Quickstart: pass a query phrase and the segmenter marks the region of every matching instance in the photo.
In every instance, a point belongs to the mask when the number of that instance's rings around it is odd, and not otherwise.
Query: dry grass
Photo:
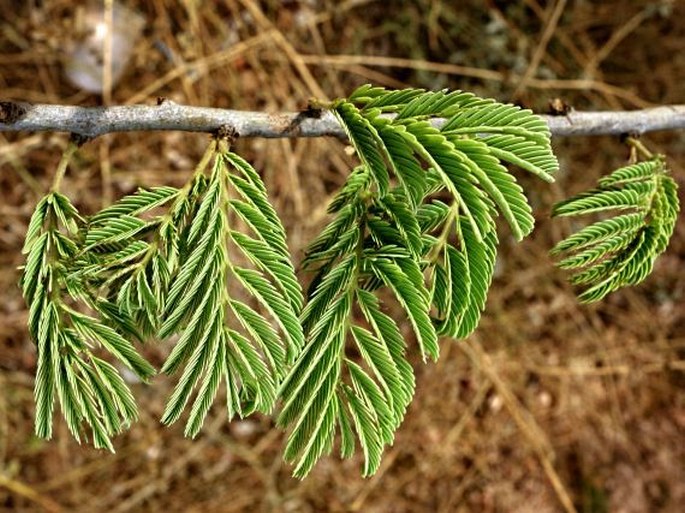
[[[115,442],[117,453],[111,456],[74,444],[61,421],[51,443],[32,437],[32,386],[36,353],[25,332],[26,311],[16,284],[23,234],[37,196],[46,189],[66,138],[59,134],[7,134],[0,136],[0,287],[5,290],[0,315],[0,509],[11,511],[386,511],[390,512],[479,511],[678,512],[685,503],[685,308],[685,223],[680,223],[671,247],[645,285],[616,294],[598,306],[580,307],[546,252],[571,226],[546,219],[552,202],[586,187],[627,157],[626,149],[612,138],[555,141],[563,170],[552,188],[523,177],[540,223],[533,237],[518,246],[505,241],[487,312],[477,333],[468,342],[444,342],[440,363],[424,366],[417,361],[418,394],[377,476],[367,480],[359,478],[359,461],[323,460],[305,482],[294,481],[280,458],[283,439],[267,417],[226,424],[218,407],[197,441],[184,440],[179,427],[163,428],[157,423],[171,382],[162,377],[135,390],[143,414],[140,422]],[[111,103],[153,102],[159,94],[190,104],[275,111],[303,108],[309,97],[339,96],[368,80],[383,85],[463,88],[544,110],[549,98],[560,96],[577,108],[609,109],[685,101],[685,5],[681,2],[606,1],[561,3],[526,0],[521,2],[420,0],[388,3],[374,0],[189,2],[150,0],[142,10],[148,22],[123,80],[111,89]],[[103,99],[74,89],[63,77],[64,50],[73,20],[73,1],[0,2],[0,98],[94,105]],[[206,143],[207,136],[169,133],[106,136],[85,146],[63,188],[85,213],[143,184],[182,184]],[[262,171],[297,256],[323,222],[327,198],[342,182],[352,162],[340,143],[326,140],[241,141],[239,150]],[[668,154],[681,188],[685,183],[685,134],[650,135],[649,145]],[[162,343],[145,348],[147,356],[158,365],[170,348]]]

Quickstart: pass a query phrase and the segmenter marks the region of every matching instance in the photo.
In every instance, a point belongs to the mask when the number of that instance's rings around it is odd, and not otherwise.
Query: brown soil
[[[34,203],[47,188],[66,139],[64,134],[0,134],[0,287],[4,292],[0,308],[0,509],[7,511],[197,511],[540,512],[563,511],[568,498],[577,512],[681,512],[685,506],[685,225],[680,222],[668,252],[658,261],[654,274],[641,286],[616,293],[597,306],[581,306],[547,255],[548,249],[574,227],[569,223],[547,220],[552,203],[591,185],[599,176],[626,161],[627,149],[614,137],[554,140],[562,168],[552,187],[522,176],[540,223],[532,237],[518,245],[504,240],[496,278],[481,326],[467,342],[443,341],[440,363],[427,366],[415,361],[418,393],[376,477],[361,479],[359,457],[342,463],[334,457],[324,459],[304,482],[294,480],[280,457],[284,437],[267,417],[254,417],[228,425],[217,405],[196,441],[184,440],[181,427],[162,428],[158,421],[172,382],[164,376],[134,390],[142,412],[140,421],[115,441],[116,455],[75,444],[58,417],[54,439],[48,442],[33,437],[33,385],[35,350],[26,333],[27,313],[17,285],[23,237]],[[393,87],[461,88],[544,111],[550,99],[559,97],[578,109],[628,109],[654,104],[685,103],[685,3],[673,1],[519,1],[277,1],[235,0],[200,2],[150,0],[141,11],[148,21],[122,79],[105,98],[75,89],[64,76],[77,1],[0,1],[0,99],[88,105],[155,102],[157,95],[196,105],[275,111],[303,109],[310,97],[341,97],[365,81]],[[207,142],[206,135],[153,133],[102,137],[85,146],[67,176],[63,189],[86,214],[141,185],[182,184]],[[328,140],[244,140],[238,149],[262,172],[297,255],[325,221],[325,204],[354,163],[341,142]],[[645,136],[645,144],[666,155],[681,189],[685,183],[685,132]],[[458,67],[431,71],[434,62],[498,71],[500,79],[486,80]],[[170,348],[161,343],[144,348],[147,358],[159,365]],[[557,25],[549,24],[556,5],[564,3]]]

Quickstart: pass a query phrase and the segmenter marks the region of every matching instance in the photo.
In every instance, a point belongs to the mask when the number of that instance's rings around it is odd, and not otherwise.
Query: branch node
[[[641,134],[637,132],[625,132],[620,134],[619,139],[621,143],[628,144],[630,139],[634,139],[636,140],[640,138]]]
[[[569,113],[575,110],[572,106],[562,99],[557,97],[548,100],[548,107],[547,114],[553,116],[568,116]]]
[[[10,101],[0,101],[0,123],[8,124],[9,125],[13,124],[19,120],[28,112],[29,104]]]
[[[91,141],[94,137],[89,136],[73,132],[71,133],[70,134],[70,142],[74,143],[77,147],[80,147],[87,143]]]
[[[293,119],[284,131],[287,134],[293,134],[300,126],[303,121],[307,119],[320,119],[324,111],[324,109],[317,104],[314,100],[310,100],[307,108],[299,112]]]
[[[237,131],[232,125],[224,124],[219,127],[214,133],[214,137],[218,140],[225,140],[231,145],[239,137],[239,133]]]
[[[156,99],[156,104],[157,106],[178,105],[174,101],[165,96],[158,96]]]

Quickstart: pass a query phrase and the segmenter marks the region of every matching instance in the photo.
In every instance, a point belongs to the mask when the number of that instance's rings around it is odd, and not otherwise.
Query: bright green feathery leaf
[[[362,115],[354,104],[345,101],[341,101],[334,107],[333,112],[340,122],[362,163],[370,172],[381,194],[385,194],[389,187],[389,175],[385,160],[385,149],[380,140],[378,133],[369,120]]]
[[[427,117],[438,117],[436,118],[449,117],[455,111],[461,111],[469,105],[474,103],[481,104],[487,102],[470,93],[457,90],[453,91],[444,90],[433,92],[426,92],[421,95],[414,98],[399,109],[396,119],[400,120],[405,119],[419,119]]]
[[[427,177],[432,174],[423,169],[428,166],[459,204],[462,214],[470,220],[478,237],[482,239],[492,228],[492,203],[496,204],[509,223],[516,238],[520,240],[532,230],[533,218],[527,201],[515,179],[502,164],[503,160],[515,164],[551,181],[558,164],[551,150],[549,128],[542,118],[516,106],[503,104],[460,91],[427,92],[422,90],[389,91],[364,85],[352,94],[349,101],[361,107],[356,112],[373,126],[366,138],[376,143],[368,145],[377,148],[378,162],[382,156],[398,180],[413,208],[420,204],[427,189]],[[440,130],[429,118],[447,117]],[[397,113],[395,117],[379,116],[381,112]],[[364,127],[360,121],[358,138]],[[363,163],[369,167],[369,160],[362,158]]]
[[[461,218],[461,244],[462,252],[465,252],[471,281],[469,300],[468,304],[459,324],[455,338],[465,338],[475,330],[479,322],[481,314],[485,307],[488,291],[491,284],[496,262],[498,241],[497,235],[494,230],[487,235],[482,244],[478,241],[469,224]]]
[[[471,303],[471,284],[472,278],[469,269],[469,264],[466,252],[461,251],[450,245],[446,245],[440,262],[436,262],[433,270],[432,301],[437,311],[436,320],[439,335],[456,336],[459,330],[464,314]]]
[[[507,221],[515,238],[520,241],[532,231],[534,224],[534,220],[531,209],[522,190],[511,173],[499,163],[497,159],[491,155],[488,146],[481,141],[472,139],[451,139],[452,143],[466,165],[481,187],[489,196],[496,205]]]
[[[124,197],[118,201],[89,218],[89,225],[92,227],[97,226],[101,227],[106,225],[108,221],[115,220],[123,216],[138,216],[163,205],[173,199],[179,192],[177,188],[166,186],[147,189],[140,188],[134,193]]]
[[[392,442],[395,431],[401,422],[414,390],[413,370],[405,358],[405,343],[395,320],[381,311],[381,303],[374,290],[385,285],[392,290],[410,319],[422,352],[437,358],[437,337],[428,315],[429,298],[418,263],[420,254],[406,248],[421,245],[419,225],[402,199],[402,192],[378,197],[369,190],[371,183],[361,180],[359,171],[349,177],[354,184],[342,188],[349,203],[337,210],[337,215],[316,241],[307,259],[319,266],[309,299],[301,315],[307,343],[280,388],[279,396],[283,401],[277,424],[291,429],[283,457],[295,463],[294,476],[303,477],[309,473],[318,459],[331,451],[336,432],[342,436],[341,455],[346,458],[353,454],[357,440],[365,456],[364,473],[369,475],[376,471],[384,446]],[[357,310],[361,311],[365,322],[360,324],[352,314]],[[385,244],[388,239],[396,239],[401,245]],[[402,229],[396,228],[395,223],[402,223]]]
[[[454,204],[441,216],[442,224],[435,226],[433,230],[440,228],[439,235],[428,239],[428,252],[427,256],[432,295],[431,301],[436,311],[435,321],[440,334],[456,338],[465,338],[474,331],[477,326],[484,308],[495,267],[498,241],[495,230],[491,230],[482,241],[478,240],[468,220],[458,215],[458,207]]]
[[[122,215],[114,219],[109,219],[106,226],[88,229],[85,242],[86,246],[85,250],[87,251],[99,246],[112,245],[132,238],[142,231],[150,227],[151,223],[146,222],[136,217],[127,215]]]
[[[429,355],[433,360],[437,360],[439,352],[436,333],[428,315],[428,294],[422,282],[418,282],[407,274],[399,263],[388,259],[379,258],[369,263],[370,269],[386,286],[392,290],[398,301],[404,308],[415,331],[424,361]],[[407,259],[405,263],[417,265],[411,259]]]
[[[581,302],[594,302],[623,287],[640,283],[649,275],[656,259],[666,248],[673,231],[679,209],[676,183],[669,175],[662,157],[656,157],[649,160],[623,167],[599,180],[598,187],[556,204],[553,210],[554,216],[572,216],[614,211],[629,211],[612,218],[602,219],[581,229],[556,245],[551,254],[562,257],[558,264],[562,268],[572,270],[571,282],[586,288],[578,297]]]
[[[534,114],[529,110],[509,104],[502,104],[490,99],[477,100],[473,99],[469,104],[462,104],[454,111],[448,121],[443,127],[443,131],[458,134],[506,134],[515,135],[532,140],[543,146],[549,144],[550,134],[548,125],[541,117]]]
[[[477,237],[481,238],[494,228],[491,211],[491,203],[483,191],[476,186],[476,179],[472,174],[462,157],[456,151],[453,144],[437,129],[427,122],[405,120],[407,131],[416,137],[417,144],[415,150],[440,176],[443,185],[452,196],[457,201],[464,216],[468,218]]]
[[[339,191],[338,190],[328,207],[326,211],[330,214],[337,213],[345,207],[349,207],[354,201],[360,192],[369,186],[370,174],[369,170],[364,166],[358,166],[352,171]],[[336,219],[340,219],[339,215]],[[343,217],[342,219],[347,219]]]
[[[133,326],[138,337],[145,339],[156,336],[168,289],[170,277],[177,258],[178,236],[174,221],[180,226],[183,219],[173,219],[173,212],[182,207],[188,208],[189,187],[180,190],[172,187],[157,187],[149,189],[139,189],[89,218],[84,238],[85,244],[81,256],[85,263],[75,272],[74,279],[88,282],[95,295],[107,296],[116,306],[118,313],[113,312],[108,302],[91,300],[92,306],[113,323],[133,334]],[[160,212],[161,207],[167,208],[167,212]]]
[[[385,112],[399,113],[399,118],[448,117],[456,110],[479,104],[485,104],[493,101],[480,98],[471,93],[457,90],[426,91],[421,89],[388,90],[379,87],[361,86],[347,100],[361,106],[363,110],[370,111],[375,110]]]
[[[555,256],[565,251],[580,250],[609,238],[626,234],[633,236],[641,229],[644,223],[644,219],[641,213],[637,212],[620,215],[615,217],[602,220],[585,227],[561,241],[552,249],[550,253]]]
[[[549,128],[544,120],[530,111],[510,104],[503,104],[491,99],[480,98],[469,92],[457,91],[445,91],[429,92],[419,89],[392,91],[366,86],[362,86],[350,96],[349,101],[361,106],[362,114],[369,115],[374,112],[398,112],[396,120],[400,123],[404,120],[417,121],[428,118],[447,118],[440,130],[449,136],[477,138],[489,147],[491,155],[502,161],[506,161],[530,172],[549,182],[553,181],[553,175],[558,169],[558,162],[551,149]]]
[[[161,370],[169,374],[184,368],[164,412],[162,422],[168,424],[177,421],[197,390],[186,426],[186,435],[195,436],[200,430],[222,381],[226,381],[228,415],[247,415],[254,411],[269,413],[275,401],[277,383],[305,342],[298,316],[302,303],[302,294],[286,251],[285,234],[277,215],[269,203],[265,188],[259,176],[247,162],[227,150],[219,143],[210,177],[203,188],[193,194],[196,205],[185,217],[188,224],[180,233],[180,245],[186,249],[178,268],[171,278],[160,335],[165,337],[180,331],[180,337]]]
[[[388,219],[392,226],[393,224],[401,236],[402,244],[416,259],[420,258],[422,252],[423,246],[421,235],[421,230],[414,212],[410,209],[405,196],[396,192],[395,194],[390,194],[378,200],[379,213]]]
[[[533,215],[520,186],[502,163],[512,163],[548,179],[558,166],[549,146],[550,132],[543,120],[529,112],[459,91],[388,90],[364,85],[347,98],[333,103],[332,109],[345,130],[361,161],[328,208],[336,215],[311,245],[303,264],[317,271],[301,318],[308,342],[282,386],[280,395],[284,402],[278,425],[292,427],[284,458],[296,462],[294,474],[301,477],[307,474],[319,458],[330,450],[335,433],[341,433],[341,456],[348,457],[354,452],[355,437],[365,453],[365,475],[375,472],[385,443],[389,444],[413,393],[413,373],[404,356],[404,347],[395,322],[380,311],[376,291],[387,287],[405,312],[424,358],[438,356],[437,333],[464,338],[477,327],[494,271],[497,243],[494,220],[498,208],[519,240],[533,229]],[[359,324],[350,316],[361,310],[365,323]],[[354,358],[347,357],[347,347],[355,346]],[[447,203],[432,196],[449,194]]]
[[[632,182],[638,182],[651,179],[655,171],[654,161],[650,161],[640,162],[619,168],[608,175],[600,178],[598,181],[598,185],[602,188],[606,188],[613,185],[623,185]]]
[[[102,348],[144,380],[149,379],[155,372],[154,368],[139,354],[129,340],[113,327],[118,324],[106,316],[101,319],[74,310],[74,303],[86,298],[86,306],[93,306],[83,283],[71,280],[70,270],[79,259],[79,245],[63,232],[75,236],[78,225],[84,222],[66,196],[53,192],[40,201],[31,220],[24,248],[27,256],[21,280],[24,296],[29,308],[29,330],[36,344],[37,362],[35,389],[36,410],[35,425],[36,435],[51,439],[54,404],[57,400],[70,432],[79,442],[84,435],[84,426],[89,426],[93,446],[113,450],[111,437],[123,431],[137,418],[137,409],[129,388],[116,368],[94,354],[96,348]]]
[[[30,219],[22,251],[23,255],[30,252],[31,248],[37,239],[44,236],[44,228],[48,215],[48,211],[50,208],[49,195],[42,198],[36,206]]]
[[[553,175],[558,169],[558,162],[551,149],[549,128],[544,120],[530,111],[513,105],[506,105],[488,99],[459,107],[442,127],[443,133],[456,136],[476,138],[488,146],[491,154],[499,160],[508,162],[528,171],[549,182],[553,182]]]
[[[415,98],[427,92],[422,89],[387,90],[381,87],[373,87],[369,83],[360,87],[351,94],[347,100],[353,103],[359,104],[368,109],[372,108],[375,109],[387,110],[394,112]]]
[[[409,132],[404,125],[393,123],[386,118],[376,117],[371,120],[387,150],[388,160],[394,174],[397,178],[411,207],[415,209],[422,202],[427,190],[427,175],[415,153],[414,148],[419,144],[415,135]]]
[[[657,185],[653,180],[638,182],[632,182],[624,186],[614,186],[602,187],[585,192],[556,204],[552,212],[553,216],[561,216],[582,215],[613,210],[642,210],[650,207],[650,202]]]

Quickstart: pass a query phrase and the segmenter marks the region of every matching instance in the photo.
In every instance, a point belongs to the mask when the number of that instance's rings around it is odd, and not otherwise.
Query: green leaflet
[[[598,187],[556,204],[553,210],[554,216],[573,216],[614,211],[629,211],[612,218],[602,219],[584,228],[557,244],[551,253],[562,258],[557,265],[574,273],[571,278],[572,283],[585,286],[585,290],[578,296],[581,302],[594,302],[623,287],[637,284],[644,280],[651,271],[656,259],[666,248],[673,231],[679,209],[676,183],[669,175],[661,156],[646,161],[624,167],[599,180]]]
[[[480,135],[480,139],[489,149],[490,154],[500,160],[508,162],[528,171],[549,182],[553,182],[553,175],[558,168],[558,162],[551,149],[549,128],[543,120],[529,111],[515,106],[497,103],[492,100],[485,100],[459,109],[442,128],[443,132],[457,136],[472,135]]]
[[[403,259],[396,261],[390,258],[379,257],[370,259],[368,266],[373,273],[387,287],[392,290],[397,300],[406,312],[415,333],[424,361],[429,355],[433,360],[437,360],[439,351],[435,329],[431,322],[428,314],[429,304],[429,295],[423,284],[422,277],[418,271],[418,266],[410,259]],[[402,269],[408,265],[415,265],[414,276]]]
[[[384,146],[379,144],[379,135],[368,119],[364,117],[354,105],[348,102],[342,101],[334,108],[333,112],[347,132],[348,138],[353,145],[363,165],[371,174],[379,190],[383,193],[387,192],[389,181],[389,176],[384,159],[385,155]]]
[[[172,187],[165,186],[148,189],[139,188],[134,194],[126,196],[98,213],[90,218],[90,226],[104,226],[108,221],[115,220],[124,215],[131,216],[137,216],[163,205],[177,195],[179,191]]]
[[[228,416],[247,415],[255,411],[269,413],[275,401],[277,384],[304,343],[301,325],[297,317],[302,303],[301,291],[287,253],[284,231],[276,214],[268,202],[266,190],[257,173],[242,158],[220,147],[215,156],[210,177],[202,187],[189,194],[194,204],[185,210],[179,236],[179,266],[169,281],[160,336],[167,337],[173,333],[180,333],[180,337],[163,366],[162,372],[171,373],[184,369],[163,413],[162,423],[169,424],[178,420],[196,390],[185,432],[194,437],[200,429],[222,381],[226,382]]]
[[[187,200],[186,192],[172,187],[156,187],[148,190],[141,188],[89,218],[82,253],[85,262],[80,271],[83,280],[88,280],[93,288],[99,289],[99,293],[109,296],[107,302],[95,301],[94,306],[103,315],[130,333],[130,326],[135,326],[136,337],[142,340],[155,336],[159,327],[159,318],[163,309],[173,265],[174,248],[178,243],[168,215],[152,215],[156,210],[169,204],[173,208]]]
[[[457,153],[452,143],[437,129],[429,121],[406,122],[407,131],[416,137],[417,143],[416,150],[421,156],[439,176],[444,187],[459,204],[464,216],[468,218],[475,233],[480,239],[493,228],[492,217],[490,210],[490,202],[483,191],[476,187],[476,178],[471,173],[462,156]]]
[[[434,321],[441,335],[457,338],[465,338],[474,331],[477,326],[484,307],[494,271],[498,240],[495,230],[490,231],[482,242],[478,240],[469,222],[458,215],[458,208],[454,205],[444,214],[439,236],[427,238],[429,250],[428,254],[430,275],[431,302],[436,312]],[[456,240],[455,244],[448,242],[452,237]]]
[[[95,348],[102,348],[145,381],[155,374],[154,368],[139,355],[131,343],[116,329],[107,317],[100,319],[74,310],[72,305],[74,301],[93,306],[83,284],[69,279],[73,268],[79,265],[79,241],[71,238],[76,236],[78,227],[83,221],[66,197],[53,191],[40,201],[31,219],[24,247],[27,256],[20,283],[29,309],[29,330],[37,348],[37,367],[34,393],[36,404],[35,429],[37,435],[43,438],[51,438],[54,403],[58,401],[69,430],[78,442],[84,435],[84,425],[90,427],[90,436],[95,447],[113,450],[110,438],[123,431],[137,418],[137,409],[130,390],[117,369],[94,354]],[[65,296],[71,296],[71,301],[65,301]]]
[[[466,165],[481,187],[489,196],[506,219],[515,238],[520,241],[532,231],[534,224],[534,220],[531,209],[521,188],[516,182],[515,178],[489,151],[487,144],[481,141],[470,139],[452,139],[452,143],[458,153],[462,155]]]

